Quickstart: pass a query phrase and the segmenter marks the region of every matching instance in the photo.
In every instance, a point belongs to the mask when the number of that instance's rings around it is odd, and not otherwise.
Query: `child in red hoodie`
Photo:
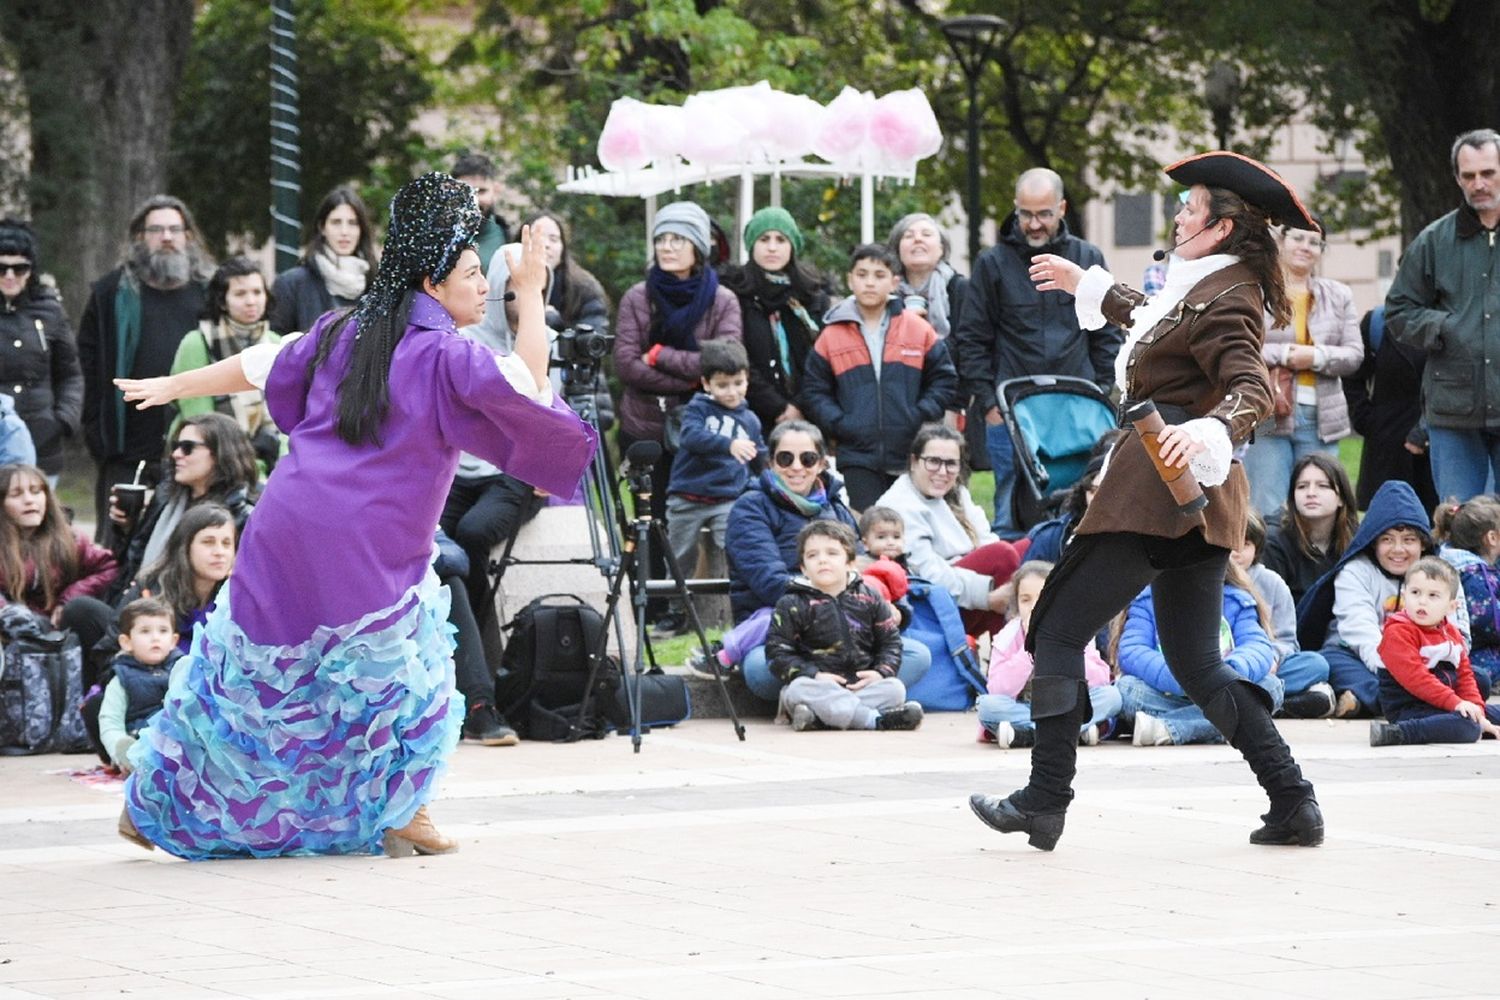
[[[1370,745],[1476,742],[1481,736],[1500,737],[1500,706],[1487,706],[1477,687],[1461,634],[1446,617],[1457,608],[1460,583],[1456,572],[1444,559],[1428,556],[1417,561],[1406,574],[1401,591],[1401,610],[1386,618],[1378,651],[1385,668],[1379,671],[1379,704],[1387,720],[1371,722]]]

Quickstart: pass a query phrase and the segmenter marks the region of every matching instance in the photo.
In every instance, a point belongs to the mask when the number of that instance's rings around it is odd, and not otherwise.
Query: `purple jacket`
[[[692,394],[701,390],[699,352],[663,347],[654,366],[648,365],[641,359],[650,347],[651,308],[645,282],[640,282],[630,288],[621,299],[616,319],[615,365],[623,387],[619,413],[621,429],[628,437],[661,441],[667,409],[688,401]],[[742,339],[742,315],[739,302],[734,293],[721,285],[711,307],[694,329],[699,342],[717,338]]]
[[[266,384],[266,399],[276,425],[290,436],[290,452],[281,459],[247,525],[230,585],[233,619],[254,643],[290,645],[309,640],[320,627],[339,628],[388,613],[404,594],[424,578],[432,559],[434,530],[452,482],[460,451],[468,451],[553,494],[574,493],[597,444],[595,433],[558,399],[548,408],[519,394],[499,371],[492,351],[460,336],[450,315],[432,298],[419,293],[390,367],[390,411],[380,427],[381,445],[350,445],[337,435],[337,384],[347,365],[356,330],[351,322],[330,357],[309,382],[305,370],[329,315],[277,355]]]

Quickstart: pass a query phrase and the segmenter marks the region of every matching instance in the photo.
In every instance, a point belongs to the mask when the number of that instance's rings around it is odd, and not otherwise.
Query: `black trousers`
[[[440,581],[451,589],[451,604],[449,621],[456,628],[455,669],[455,686],[464,699],[467,711],[471,712],[480,704],[495,704],[495,677],[486,660],[482,637],[463,578],[456,575],[442,577]]]
[[[1077,733],[1090,711],[1084,668],[1084,647],[1149,584],[1159,638],[1166,661],[1182,688],[1245,757],[1276,805],[1283,799],[1292,805],[1312,794],[1270,718],[1270,701],[1262,690],[1242,678],[1223,662],[1220,645],[1224,579],[1229,550],[1208,544],[1198,531],[1174,540],[1124,532],[1075,536],[1046,582],[1033,615],[1028,642],[1035,662],[1032,713],[1037,722],[1030,783],[1022,795],[1023,808],[1046,811],[1065,808],[1072,797],[1072,782],[1076,771]]]
[[[838,469],[839,475],[843,478],[850,505],[855,511],[862,511],[875,504],[881,495],[894,484],[899,476],[868,468],[842,465]]]
[[[455,478],[439,521],[443,531],[463,549],[469,558],[470,568],[465,582],[473,613],[481,618],[486,614],[484,604],[490,596],[488,569],[492,550],[510,540],[522,526],[534,517],[544,502],[527,483],[505,474],[475,479]]]

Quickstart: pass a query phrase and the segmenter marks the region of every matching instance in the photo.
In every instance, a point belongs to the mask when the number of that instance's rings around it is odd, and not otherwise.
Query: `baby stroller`
[[[1006,423],[1014,449],[1016,473],[1011,507],[1016,527],[1025,530],[1055,514],[1067,492],[1085,472],[1093,446],[1102,435],[1118,426],[1116,411],[1108,396],[1089,380],[1067,376],[1032,376],[1007,380],[998,387],[998,405]]]

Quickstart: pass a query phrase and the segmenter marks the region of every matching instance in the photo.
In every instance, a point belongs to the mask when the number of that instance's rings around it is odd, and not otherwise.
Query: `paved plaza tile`
[[[68,771],[89,766],[87,757],[0,758],[0,999],[45,997],[258,998],[473,998],[477,1000],[737,998],[1224,998],[1458,998],[1496,995],[1488,957],[1500,926],[1500,745],[1368,748],[1365,722],[1282,722],[1324,805],[1329,837],[1322,849],[1254,848],[1245,841],[1265,803],[1243,763],[1226,747],[1136,748],[1120,743],[1081,750],[1078,795],[1058,850],[1046,855],[979,825],[964,802],[972,790],[1008,792],[1026,779],[1028,754],[976,744],[973,715],[932,715],[917,733],[802,733],[756,721],[742,744],[723,720],[701,720],[648,735],[639,755],[621,738],[565,746],[461,747],[431,814],[463,847],[453,856],[396,860],[363,857],[186,863],[133,847],[114,835],[120,787],[75,781]]]

